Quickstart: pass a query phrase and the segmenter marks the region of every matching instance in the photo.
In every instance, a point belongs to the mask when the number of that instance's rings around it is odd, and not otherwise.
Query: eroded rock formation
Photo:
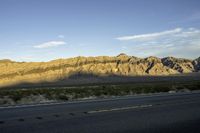
[[[0,86],[6,86],[25,82],[30,83],[51,82],[65,78],[67,78],[73,75],[81,73],[84,74],[91,74],[101,76],[117,75],[122,76],[136,76],[151,75],[155,76],[160,75],[171,75],[176,74],[198,72],[200,69],[200,58],[193,60],[184,59],[171,57],[162,58],[162,59],[155,57],[151,56],[146,58],[138,58],[133,56],[129,56],[125,54],[119,54],[121,55],[111,57],[107,56],[89,57],[78,57],[65,59],[61,59],[55,60],[48,62],[17,62],[9,60],[0,60]]]

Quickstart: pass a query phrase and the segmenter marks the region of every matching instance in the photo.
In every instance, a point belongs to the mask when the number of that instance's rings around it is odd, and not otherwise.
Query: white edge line
[[[145,108],[153,106],[154,105],[148,104],[150,105],[144,105],[132,106],[126,107],[114,108],[110,109],[98,110],[90,111],[86,112],[91,114],[94,113],[108,112],[114,111],[127,110],[132,109]]]

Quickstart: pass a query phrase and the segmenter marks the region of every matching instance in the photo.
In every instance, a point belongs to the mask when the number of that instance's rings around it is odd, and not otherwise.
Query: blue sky
[[[200,56],[200,0],[140,0],[0,0],[0,59],[8,58],[13,60],[22,61],[46,61],[58,58],[65,58],[77,56],[93,56],[106,55],[110,56],[117,55],[122,52],[130,55],[142,57],[153,56],[163,57],[168,56],[184,57],[193,59]]]

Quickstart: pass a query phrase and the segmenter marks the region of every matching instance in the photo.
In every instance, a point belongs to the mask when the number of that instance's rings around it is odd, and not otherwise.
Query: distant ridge
[[[14,61],[7,59],[2,59],[4,60],[0,60],[0,63],[9,63]]]
[[[72,58],[64,59],[60,59],[47,62],[17,62],[6,59],[4,60],[0,60],[0,87],[18,84],[23,83],[31,83],[52,82],[64,79],[71,76],[75,75],[84,74],[90,74],[100,76],[109,76],[113,75],[122,76],[164,76],[178,74],[191,73],[200,71],[200,57],[194,60],[185,59],[181,58],[170,57],[160,58],[152,56],[145,58],[140,58],[133,56],[129,56],[123,53],[116,56],[109,56],[87,57],[83,57],[81,56]]]

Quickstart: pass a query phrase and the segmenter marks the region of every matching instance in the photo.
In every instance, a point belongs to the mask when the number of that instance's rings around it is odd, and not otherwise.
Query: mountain
[[[9,60],[0,60],[0,86],[6,86],[23,83],[31,83],[52,82],[64,79],[74,75],[79,75],[84,74],[100,76],[109,76],[113,75],[122,76],[157,76],[166,75],[164,76],[170,75],[196,72],[200,71],[200,58],[193,60],[178,58],[173,57],[159,58],[152,56],[145,58],[140,58],[133,56],[129,56],[125,54],[121,54],[117,56],[112,56],[84,57],[81,56],[72,58],[55,60],[48,62],[17,62]]]
[[[4,60],[0,60],[0,63],[9,63],[14,62],[8,59],[2,59]]]
[[[162,61],[163,64],[168,67],[179,72],[180,73],[190,73],[196,71],[194,67],[196,66],[193,65],[193,61],[188,59],[179,58],[169,57],[165,57],[167,58],[163,58]]]
[[[193,61],[193,64],[196,71],[200,71],[200,57],[198,58]]]

